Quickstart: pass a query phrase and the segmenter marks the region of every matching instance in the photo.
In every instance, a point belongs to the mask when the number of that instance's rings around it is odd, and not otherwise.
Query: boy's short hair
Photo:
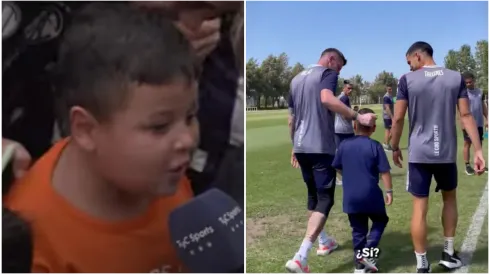
[[[367,132],[371,130],[372,127],[366,126],[365,126],[361,124],[357,121],[356,122],[357,129],[363,132]],[[374,111],[371,109],[367,108],[363,108],[358,111],[358,114],[363,115],[361,114],[366,114],[370,113],[374,114]]]
[[[355,105],[353,108],[354,111],[358,111],[359,110],[359,106]]]
[[[179,78],[190,82],[196,79],[197,73],[195,59],[191,51],[190,45],[170,20],[157,12],[138,9],[126,3],[115,2],[111,3],[98,2],[88,4],[75,14],[72,21],[65,34],[60,48],[57,68],[54,76],[56,84],[57,97],[61,113],[61,119],[68,119],[71,107],[80,106],[86,109],[99,120],[108,119],[116,109],[123,107],[128,99],[131,84],[137,84],[162,85],[169,84]]]
[[[5,273],[30,273],[31,271],[33,256],[33,242],[31,229],[29,225],[16,214],[7,208],[3,207],[2,210],[2,271]]]
[[[464,72],[463,74],[463,78],[466,79],[473,79],[475,78],[473,73],[469,72]]]

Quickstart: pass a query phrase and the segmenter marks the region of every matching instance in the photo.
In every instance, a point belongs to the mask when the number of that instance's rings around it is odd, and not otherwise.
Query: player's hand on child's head
[[[375,114],[371,113],[367,113],[365,114],[358,114],[357,119],[358,122],[359,120],[359,123],[365,126],[372,126],[374,125],[377,118],[377,117]]]
[[[387,206],[388,204],[388,206],[392,204],[393,200],[393,195],[390,191],[390,193],[386,193],[385,202]]]
[[[393,151],[393,161],[396,166],[400,168],[402,168],[402,164],[403,158],[402,153],[400,149]]]
[[[27,171],[30,166],[32,159],[30,155],[26,149],[19,143],[9,139],[2,138],[2,153],[5,154],[8,147],[13,146],[13,152],[11,162],[12,162],[13,172],[16,179],[21,178]]]
[[[476,174],[479,175],[483,174],[485,171],[485,161],[484,159],[482,150],[479,150],[474,153],[474,169]]]

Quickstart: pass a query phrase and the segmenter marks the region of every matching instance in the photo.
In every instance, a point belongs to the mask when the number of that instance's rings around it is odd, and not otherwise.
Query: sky
[[[384,70],[391,72],[398,78],[409,70],[405,57],[406,50],[416,41],[426,41],[433,47],[436,64],[444,65],[444,57],[450,49],[458,49],[464,44],[469,44],[473,51],[477,41],[484,39],[488,40],[488,2],[384,2],[258,2],[246,1],[246,59],[255,58],[260,62],[270,54],[278,55],[283,52],[288,54],[290,67],[299,62],[306,66],[316,63],[324,49],[331,47],[341,50],[349,62],[342,70],[340,76],[346,78],[361,74],[364,80],[373,81],[378,73]]]

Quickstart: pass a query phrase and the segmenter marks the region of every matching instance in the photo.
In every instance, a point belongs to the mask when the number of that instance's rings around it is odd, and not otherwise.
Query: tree
[[[259,107],[260,98],[264,95],[265,85],[263,77],[258,63],[256,59],[251,58],[247,61],[246,68],[246,94],[247,98],[253,98],[253,102]]]
[[[476,63],[472,55],[471,50],[471,46],[470,46],[466,44],[462,46],[461,47],[458,53],[459,57],[459,61],[458,64],[459,66],[458,71],[462,73],[467,72],[473,72],[475,71]]]
[[[488,93],[488,40],[479,40],[475,48],[475,55],[477,82],[477,86],[481,89],[486,93]]]
[[[449,50],[444,60],[445,67],[449,69],[455,70],[461,73],[468,72],[472,72],[475,76],[476,85],[484,92],[487,93],[488,91],[488,40],[481,40],[476,43],[475,49],[475,54],[473,55],[471,51],[471,47],[466,44],[460,47],[459,51]]]
[[[444,60],[445,66],[448,70],[449,69],[457,71],[459,70],[459,54],[458,52],[454,50],[450,50],[446,56]]]

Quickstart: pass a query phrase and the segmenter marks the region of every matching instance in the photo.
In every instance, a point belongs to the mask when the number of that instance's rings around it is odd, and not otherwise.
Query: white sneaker
[[[342,180],[341,179],[337,179],[336,181],[336,185],[337,185],[341,186],[342,184]]]
[[[372,272],[377,272],[378,270],[377,266],[376,265],[376,261],[374,259],[370,258],[362,258],[359,262],[364,265],[366,270],[368,270]]]
[[[287,262],[285,266],[288,272],[293,273],[310,273],[309,268],[306,262],[302,263],[302,262],[298,260],[293,259],[288,261]]]
[[[329,238],[326,245],[319,245],[319,247],[317,250],[317,255],[320,256],[324,256],[329,254],[338,248],[338,244],[333,238]]]

